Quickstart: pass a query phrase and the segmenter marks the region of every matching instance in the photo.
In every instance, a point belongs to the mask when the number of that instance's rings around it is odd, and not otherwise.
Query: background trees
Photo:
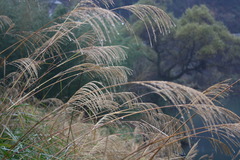
[[[142,25],[139,21],[135,22],[136,33],[141,39],[140,45],[143,48],[150,48],[148,49],[141,49],[142,55],[141,62],[146,61],[148,65],[147,71],[149,77],[143,77],[143,79],[151,78],[172,81],[174,80],[195,87],[210,85],[209,79],[214,83],[220,80],[237,76],[238,72],[238,68],[240,53],[240,39],[236,36],[230,33],[226,27],[221,23],[215,20],[207,7],[202,5],[203,6],[195,6],[191,9],[187,9],[184,15],[180,19],[176,20],[176,28],[172,29],[170,34],[163,36],[159,35],[157,38],[157,42],[153,42],[151,48],[151,45],[147,38],[146,30],[140,25]],[[134,48],[134,52],[138,52],[138,47]],[[137,61],[132,61],[133,65],[137,65]]]
[[[38,29],[44,25],[49,21],[48,3],[46,1],[32,0],[23,1],[21,0],[11,0],[7,1],[1,0],[0,3],[0,15],[5,15],[9,17],[13,20],[16,25],[15,29],[21,31],[32,31]]]
[[[210,0],[212,1],[206,0],[181,0],[183,1],[173,0],[168,1],[162,0],[155,0],[156,3],[161,4],[165,4],[166,8],[167,8],[168,12],[172,12],[176,17],[180,17],[184,13],[187,8],[191,8],[195,5],[199,5],[203,4],[207,6],[211,11],[212,15],[214,16],[216,20],[221,21],[225,24],[232,33],[238,33],[240,30],[238,23],[240,17],[239,10],[240,10],[239,5],[239,1],[237,0],[226,1],[222,0]]]

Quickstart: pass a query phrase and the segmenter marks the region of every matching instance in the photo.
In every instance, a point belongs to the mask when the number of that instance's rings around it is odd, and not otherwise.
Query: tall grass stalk
[[[119,65],[127,58],[125,46],[116,46],[108,45],[114,38],[118,37],[122,27],[126,28],[130,34],[134,34],[131,26],[125,18],[118,14],[116,10],[127,10],[143,21],[146,27],[151,42],[156,39],[157,33],[167,34],[174,23],[163,10],[150,5],[132,5],[111,9],[107,7],[114,5],[113,0],[82,0],[72,11],[50,22],[35,32],[15,32],[13,23],[7,16],[0,16],[0,26],[1,36],[11,36],[19,40],[1,51],[1,69],[4,73],[0,85],[0,118],[1,127],[0,132],[0,159],[107,159],[111,160],[122,159],[194,159],[198,153],[197,146],[201,139],[208,139],[216,150],[237,157],[235,149],[239,148],[240,126],[240,117],[236,114],[227,109],[217,105],[217,99],[225,97],[229,90],[236,82],[230,85],[228,80],[217,84],[202,92],[173,82],[157,81],[128,82],[128,76],[133,72],[128,68]],[[55,97],[47,98],[47,94],[40,99],[38,94],[51,93],[57,85],[61,85],[57,95],[61,96],[73,82],[82,79],[86,80],[80,82],[80,88],[72,95],[63,100]],[[161,106],[150,102],[144,102],[142,98],[151,94],[158,95],[166,104]],[[176,115],[169,115],[161,110],[173,107],[176,111]],[[197,127],[194,122],[201,119],[203,127]],[[181,145],[186,142],[189,146],[188,153],[184,153],[186,149]],[[131,91],[130,88],[139,89],[143,92],[136,93]],[[19,57],[19,52],[24,53]],[[205,133],[209,133],[206,137]]]

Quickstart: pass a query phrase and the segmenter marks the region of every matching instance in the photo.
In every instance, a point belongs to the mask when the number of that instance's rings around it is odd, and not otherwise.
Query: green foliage
[[[58,5],[57,6],[54,10],[54,12],[52,16],[53,20],[54,19],[67,13],[67,8],[62,4]]]
[[[196,23],[200,25],[203,24],[213,25],[213,24],[217,22],[215,21],[213,16],[211,15],[210,10],[204,5],[200,5],[202,6],[193,6],[190,10],[190,8],[186,10],[185,14],[181,17],[180,24],[181,25],[185,25],[189,23]]]
[[[203,24],[199,25],[198,23],[189,23],[185,25],[183,25],[176,30],[176,34],[175,37],[177,42],[178,40],[180,44],[177,44],[182,48],[193,48],[193,46],[196,53],[195,55],[198,57],[202,57],[202,59],[209,56],[219,54],[223,54],[225,46],[225,44],[221,37],[219,32],[221,32],[222,31],[217,28],[222,28],[217,25],[213,25]]]
[[[239,54],[238,54],[240,50],[236,50],[239,45],[240,39],[231,34],[224,25],[214,20],[213,16],[211,15],[209,10],[204,6],[195,6],[191,9],[188,9],[184,15],[180,19],[175,34],[174,38],[175,44],[173,45],[178,47],[179,56],[189,55],[193,58],[190,60],[194,62],[201,61],[204,63],[206,68],[201,68],[206,70],[212,67],[227,67],[225,64],[227,63],[231,63],[231,60],[235,59],[239,59]],[[218,77],[222,80],[226,78],[231,78],[231,74],[230,77]],[[229,71],[235,68],[228,66]],[[233,52],[228,48],[236,48]],[[223,56],[225,58],[219,58]],[[215,73],[212,73],[213,77]]]
[[[140,49],[141,54],[137,54],[132,59],[137,59],[143,56],[146,61],[148,69],[142,67],[134,61],[130,61],[130,65],[132,62],[132,66],[136,65],[135,70],[139,72],[136,68],[140,68],[148,73],[148,79],[177,80],[178,82],[200,88],[205,87],[222,80],[237,76],[226,74],[229,73],[237,74],[235,66],[239,63],[235,60],[239,59],[239,45],[240,39],[237,37],[231,34],[223,24],[215,20],[206,6],[200,5],[202,6],[195,6],[187,11],[180,19],[176,20],[175,19],[177,27],[171,30],[171,33],[165,36],[159,35],[157,36],[158,41],[153,43],[152,48],[150,45],[150,41],[148,40],[147,31],[144,26],[140,21],[136,21],[133,26],[136,31],[136,35],[139,39],[138,48],[150,48],[148,49]],[[201,82],[210,77],[216,80],[208,84],[200,84]],[[133,48],[130,44],[130,52],[137,51],[137,48]],[[146,79],[146,76],[141,78]],[[226,65],[227,64],[233,64],[231,65]]]
[[[239,1],[237,0],[226,1],[222,0],[210,0],[212,1],[206,0],[180,0],[182,1],[176,0],[158,0],[156,5],[165,5],[167,9],[165,9],[169,12],[173,13],[175,17],[180,17],[184,14],[187,9],[191,8],[195,5],[206,5],[217,20],[222,21],[232,33],[238,33],[239,31],[238,18],[239,20],[240,12]]]
[[[48,6],[46,2],[45,1],[33,0],[28,0],[24,1],[14,0],[7,1],[1,0],[0,3],[0,15],[5,15],[11,18],[16,25],[16,29],[19,31],[27,31],[31,30],[32,31],[38,29],[44,25],[49,21],[48,12]]]
[[[147,1],[149,0],[140,0],[136,3],[142,4],[151,5],[155,5],[155,1],[157,0]]]

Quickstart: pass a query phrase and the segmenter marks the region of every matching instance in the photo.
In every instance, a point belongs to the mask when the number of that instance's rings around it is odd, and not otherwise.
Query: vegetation
[[[171,33],[165,36],[159,35],[156,36],[157,42],[151,41],[147,41],[148,36],[146,30],[141,22],[137,20],[133,26],[137,31],[136,34],[139,38],[141,43],[138,45],[129,45],[130,51],[129,56],[133,59],[140,59],[149,65],[144,67],[136,61],[129,60],[130,65],[135,66],[134,71],[142,70],[139,73],[144,70],[148,73],[141,76],[138,74],[133,77],[140,80],[153,79],[173,81],[190,86],[201,89],[223,80],[230,78],[237,79],[238,75],[237,67],[239,64],[239,53],[240,49],[239,47],[240,41],[239,37],[232,35],[224,25],[214,19],[207,7],[202,5],[187,9],[185,14],[180,18],[175,20],[177,26],[171,30]],[[133,38],[120,40],[123,44],[132,44]],[[207,80],[211,78],[211,82]]]
[[[119,45],[110,45],[115,37],[119,36],[120,28],[124,27],[133,34],[131,26],[126,19],[117,13],[118,10],[125,10],[130,12],[142,21],[149,32],[149,37],[156,37],[157,30],[164,34],[168,33],[174,25],[172,21],[164,11],[154,6],[137,4],[111,9],[107,9],[114,4],[112,0],[101,0],[95,1],[81,0],[73,10],[38,29],[34,32],[28,31],[14,31],[14,24],[9,17],[1,15],[0,20],[1,42],[6,38],[13,40],[8,46],[0,51],[1,59],[0,114],[0,159],[107,159],[111,160],[122,159],[193,159],[197,154],[197,146],[200,138],[208,139],[216,150],[237,158],[238,154],[233,147],[239,147],[240,125],[240,117],[234,113],[218,105],[217,101],[225,96],[229,90],[237,81],[231,84],[227,81],[219,83],[202,92],[193,89],[176,83],[164,81],[128,81],[128,76],[133,72],[128,68],[119,65],[127,58],[126,47]],[[143,101],[144,97],[152,94],[157,95],[166,101],[165,105],[159,106],[153,103]],[[75,88],[76,92],[70,96],[62,91],[68,90],[74,80],[79,83],[79,88]],[[161,111],[166,108],[173,108],[177,110],[177,114],[169,115]],[[194,121],[200,118],[204,126],[197,127]],[[46,97],[55,90],[56,97]],[[137,88],[139,92],[132,92],[131,88]],[[185,154],[184,150],[184,142],[188,147]],[[202,137],[206,133],[211,135]]]
[[[191,9],[188,9],[184,15],[180,18],[178,23],[178,27],[174,33],[169,37],[162,40],[164,46],[158,44],[159,48],[155,47],[158,53],[158,69],[159,77],[162,77],[166,79],[173,80],[181,77],[184,75],[188,74],[197,79],[200,79],[196,83],[201,85],[200,81],[205,81],[206,79],[200,77],[207,77],[211,79],[221,80],[234,77],[234,74],[229,74],[227,78],[226,73],[235,69],[237,64],[235,60],[240,58],[238,53],[240,50],[239,46],[240,42],[240,39],[231,34],[221,23],[215,21],[209,10],[204,6],[195,6]],[[166,57],[166,59],[176,59],[172,63],[166,64],[162,57]],[[164,64],[169,66],[164,68]],[[226,64],[231,64],[231,66],[226,66]],[[217,81],[211,81],[214,83]],[[191,81],[192,79],[188,80]]]
[[[163,5],[166,7],[167,11],[173,13],[175,17],[181,17],[184,13],[186,9],[191,8],[195,5],[206,5],[211,11],[211,12],[217,20],[223,22],[231,32],[232,33],[239,33],[239,29],[238,20],[240,15],[239,12],[239,1],[237,0],[226,1],[222,0],[210,0],[212,1],[206,0],[184,0],[180,1],[176,0],[152,0],[154,1],[156,5]]]
[[[7,1],[1,0],[0,3],[0,15],[5,15],[12,19],[16,25],[14,30],[23,31],[32,31],[37,29],[41,27],[47,23],[50,20],[48,16],[47,4],[43,1],[35,0],[13,0]]]

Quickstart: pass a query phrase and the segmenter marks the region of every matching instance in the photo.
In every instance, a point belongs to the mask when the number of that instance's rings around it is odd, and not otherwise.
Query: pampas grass
[[[20,40],[0,52],[1,55],[9,53],[4,59],[4,65],[2,69],[5,74],[1,81],[0,128],[0,159],[107,159],[111,160],[124,159],[194,159],[198,153],[197,148],[198,141],[194,142],[193,137],[200,139],[203,133],[210,133],[211,137],[204,137],[227,154],[234,155],[234,147],[239,147],[240,117],[234,113],[218,105],[217,100],[224,97],[229,89],[236,83],[230,84],[226,81],[215,85],[202,92],[193,89],[173,82],[155,81],[128,82],[127,78],[133,71],[119,64],[127,58],[125,46],[113,46],[104,44],[111,42],[112,38],[117,37],[119,33],[119,27],[125,26],[132,33],[131,25],[123,17],[115,12],[119,9],[124,9],[137,16],[146,26],[150,37],[151,32],[156,40],[156,30],[163,34],[167,34],[174,24],[164,11],[153,6],[145,5],[137,5],[125,6],[111,10],[107,8],[115,3],[111,0],[97,1],[85,0],[80,2],[73,10],[51,22],[34,32],[27,32],[15,33],[13,29],[13,23],[7,16],[0,16],[0,25],[1,35],[7,34],[14,35]],[[57,84],[68,83],[60,88],[59,94],[70,85],[72,81],[80,77],[88,77],[88,81],[84,84],[72,95],[65,100],[54,97],[49,98],[37,99],[36,95],[52,88]],[[142,98],[151,94],[157,95],[168,103],[162,106],[148,102],[144,102]],[[185,156],[180,156],[183,152],[182,141],[186,141],[191,148]],[[166,108],[175,108],[177,112],[173,117],[161,111]],[[142,93],[138,94],[128,90],[130,86],[145,88]],[[203,127],[195,127],[194,118],[199,116],[203,123]],[[24,53],[21,58],[13,58],[23,47]],[[65,44],[71,44],[71,48],[65,48]],[[100,7],[101,2],[106,8]]]

